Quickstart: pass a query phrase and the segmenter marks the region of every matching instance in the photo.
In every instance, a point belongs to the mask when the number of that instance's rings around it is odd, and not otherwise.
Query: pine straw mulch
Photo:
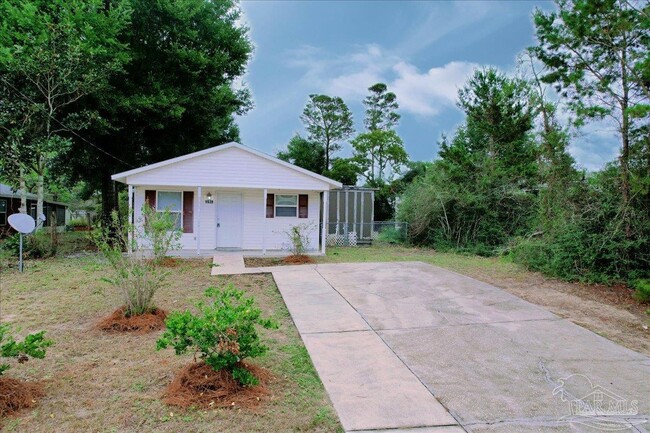
[[[313,257],[306,255],[293,255],[282,258],[278,257],[244,257],[245,267],[267,267],[289,265],[312,264],[318,263]]]
[[[121,307],[108,316],[100,320],[97,325],[98,329],[109,332],[134,332],[140,334],[147,333],[165,328],[165,320],[167,316],[167,311],[160,309],[156,309],[149,313],[137,315],[129,316],[128,317],[124,314],[126,307]]]
[[[0,416],[12,415],[21,410],[33,407],[36,403],[37,399],[45,395],[42,383],[34,382],[28,382],[16,379],[5,377],[0,377]]]
[[[167,387],[163,395],[163,400],[166,404],[185,408],[191,406],[205,409],[231,407],[236,408],[255,408],[260,404],[263,398],[269,394],[267,385],[272,378],[272,374],[268,370],[248,363],[242,363],[242,366],[252,373],[259,381],[259,385],[244,387],[232,377],[232,373],[224,369],[216,371],[202,361],[190,364],[181,369]]]
[[[286,257],[282,259],[282,262],[286,264],[293,264],[291,265],[300,264],[311,264],[316,263],[316,260],[310,256],[306,255],[292,255]]]

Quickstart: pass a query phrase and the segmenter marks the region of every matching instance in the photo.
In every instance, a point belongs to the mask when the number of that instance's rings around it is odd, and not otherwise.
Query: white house
[[[342,187],[340,183],[273,157],[238,143],[229,143],[113,175],[112,179],[128,185],[129,201],[136,222],[141,220],[141,207],[146,203],[160,211],[167,209],[178,214],[178,226],[182,229],[181,246],[186,250],[236,249],[247,250],[282,250],[288,243],[286,233],[291,227],[304,224],[310,226],[310,250],[325,252],[326,225],[329,190]]]

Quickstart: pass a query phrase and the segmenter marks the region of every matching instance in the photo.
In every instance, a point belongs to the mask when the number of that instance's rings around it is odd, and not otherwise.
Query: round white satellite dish
[[[9,224],[17,231],[21,233],[26,234],[31,233],[35,228],[35,220],[29,215],[21,213],[16,213],[9,216],[8,219]]]

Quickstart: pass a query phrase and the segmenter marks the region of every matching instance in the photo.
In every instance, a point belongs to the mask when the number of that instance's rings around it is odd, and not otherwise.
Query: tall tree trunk
[[[116,199],[115,188],[112,180],[108,171],[101,171],[101,186],[102,208],[102,222],[106,223],[110,222],[111,216],[112,211],[116,209]]]
[[[621,68],[622,70],[621,81],[623,93],[620,104],[622,117],[621,129],[622,141],[622,148],[620,157],[621,173],[622,204],[623,208],[623,214],[626,238],[630,239],[632,235],[631,225],[629,215],[630,187],[629,158],[629,113],[627,112],[629,104],[629,85],[627,71],[627,43],[621,52]],[[627,40],[624,36],[624,41],[627,42]]]
[[[44,163],[42,155],[37,162],[37,207],[36,211],[37,223],[37,230],[43,227],[46,222],[41,219],[44,215],[44,174],[45,168]]]
[[[27,212],[27,198],[26,185],[24,169],[22,166],[19,170],[19,183],[20,205],[19,212],[26,214]]]

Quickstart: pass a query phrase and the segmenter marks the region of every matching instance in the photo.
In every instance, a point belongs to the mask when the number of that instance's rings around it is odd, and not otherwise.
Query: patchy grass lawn
[[[170,311],[188,308],[201,297],[205,287],[230,281],[256,298],[263,311],[281,324],[279,331],[260,331],[271,349],[266,356],[252,361],[271,370],[275,377],[270,386],[271,394],[258,409],[181,410],[164,405],[160,399],[162,391],[180,368],[193,360],[191,356],[176,356],[172,350],[155,351],[155,342],[161,332],[144,335],[108,334],[93,329],[96,322],[119,306],[118,294],[100,280],[108,271],[92,257],[28,261],[24,275],[4,266],[0,273],[0,319],[18,325],[23,333],[44,330],[55,343],[44,360],[35,360],[11,369],[8,374],[13,377],[45,381],[47,395],[35,408],[1,421],[3,432],[242,432],[338,432],[342,429],[270,274],[226,277],[210,277],[210,260],[179,260],[166,284],[157,294],[157,306]]]
[[[500,258],[490,258],[449,253],[440,253],[431,249],[384,245],[375,245],[370,247],[344,248],[328,248],[327,256],[317,257],[319,263],[358,262],[412,261],[420,261],[443,267],[488,283],[505,290],[530,302],[544,307],[556,314],[631,349],[650,356],[650,317],[647,304],[643,304],[635,300],[632,296],[633,291],[625,286],[612,286],[571,283],[547,278],[539,273],[527,271],[524,267]]]

